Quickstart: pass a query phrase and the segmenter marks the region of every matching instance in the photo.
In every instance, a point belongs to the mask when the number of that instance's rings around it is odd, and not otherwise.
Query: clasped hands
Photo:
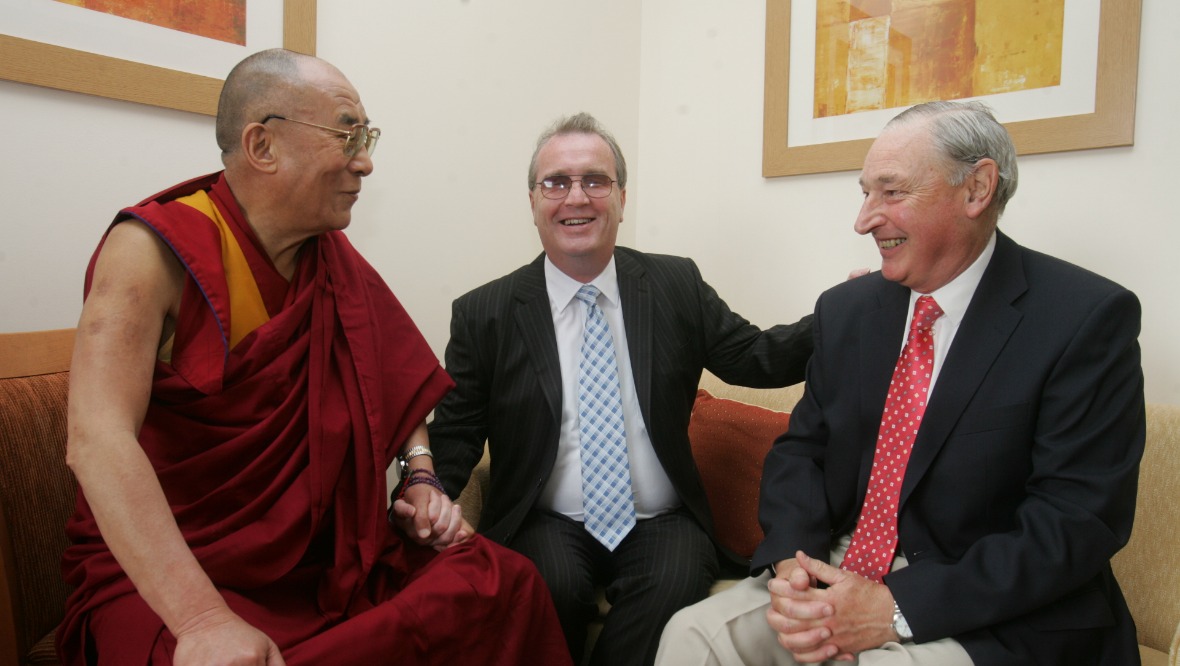
[[[791,652],[798,663],[817,663],[827,660],[852,661],[855,654],[899,639],[892,627],[893,597],[887,586],[812,558],[799,551],[795,558],[781,561],[776,566],[776,576],[767,584],[772,598],[767,619],[780,644]],[[827,589],[816,588],[817,581],[826,583]]]
[[[393,516],[397,524],[408,536],[421,545],[428,545],[440,551],[468,540],[476,532],[462,515],[461,506],[453,503],[447,495],[427,484],[419,484],[407,488],[403,498],[396,499],[393,505]]]

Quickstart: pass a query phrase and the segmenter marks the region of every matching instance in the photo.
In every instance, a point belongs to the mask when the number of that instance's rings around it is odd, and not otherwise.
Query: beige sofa
[[[59,561],[66,544],[63,526],[73,506],[74,483],[64,461],[66,396],[74,330],[66,330],[0,335],[0,666],[23,664],[57,664],[52,635],[62,619],[67,588],[61,578]],[[1180,406],[1149,405],[1147,442],[1135,528],[1130,544],[1115,559],[1115,569],[1137,622],[1144,664],[1180,666],[1180,502]],[[701,386],[717,398],[699,397],[690,433],[701,470],[750,479],[745,484],[704,476],[711,504],[742,517],[718,524],[718,536],[736,551],[750,550],[757,539],[756,496],[761,459],[771,439],[785,428],[788,410],[799,399],[801,387],[769,391],[734,388],[707,377]],[[461,499],[466,515],[475,519],[487,485],[489,466],[485,457]],[[728,586],[733,581],[719,581],[713,592]]]
[[[1139,495],[1134,532],[1128,545],[1114,559],[1114,568],[1137,625],[1143,666],[1180,666],[1180,406],[1151,404],[1147,409],[1147,438],[1145,456],[1141,467]],[[784,425],[789,411],[802,395],[802,385],[772,391],[730,386],[707,374],[702,380],[689,437],[716,517],[742,513],[744,524],[718,523],[719,539],[737,552],[750,551],[760,534],[756,525],[756,496],[762,455]],[[489,460],[486,454],[460,498],[466,516],[477,524],[481,502],[489,481]],[[719,469],[713,458],[725,458],[724,479],[714,483],[709,470]],[[713,594],[732,585],[735,580],[722,580],[713,586]],[[747,478],[745,485],[734,482],[734,476]],[[609,607],[600,597],[603,613]]]

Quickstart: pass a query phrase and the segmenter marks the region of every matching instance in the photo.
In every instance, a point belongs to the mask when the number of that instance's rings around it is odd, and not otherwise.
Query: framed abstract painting
[[[886,122],[904,108],[924,101],[977,99],[989,104],[1011,133],[1020,155],[1133,144],[1141,0],[767,0],[763,157],[763,176],[770,177],[860,169],[869,145]]]
[[[6,17],[0,33],[0,79],[210,115],[214,115],[224,75],[232,65],[254,51],[279,46],[314,55],[316,46],[316,0],[212,0],[202,3],[178,3],[161,0],[0,0]]]

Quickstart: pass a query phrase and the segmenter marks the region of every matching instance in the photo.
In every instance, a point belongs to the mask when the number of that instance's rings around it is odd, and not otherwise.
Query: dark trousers
[[[680,510],[640,521],[612,553],[585,530],[582,523],[552,512],[533,510],[509,546],[533,560],[548,585],[575,664],[582,664],[588,625],[597,616],[596,587],[603,587],[611,607],[590,656],[590,666],[652,665],[664,626],[675,612],[704,598],[718,575],[718,555],[709,537],[687,512]]]

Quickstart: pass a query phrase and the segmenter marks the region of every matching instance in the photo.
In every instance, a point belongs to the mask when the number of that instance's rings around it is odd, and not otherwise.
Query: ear
[[[277,170],[277,158],[273,141],[274,135],[266,126],[260,123],[251,123],[243,129],[241,144],[242,153],[249,165],[255,169],[271,174]]]
[[[965,180],[966,211],[968,216],[972,219],[978,218],[988,209],[997,189],[999,176],[997,163],[990,158],[984,158],[979,161]]]

